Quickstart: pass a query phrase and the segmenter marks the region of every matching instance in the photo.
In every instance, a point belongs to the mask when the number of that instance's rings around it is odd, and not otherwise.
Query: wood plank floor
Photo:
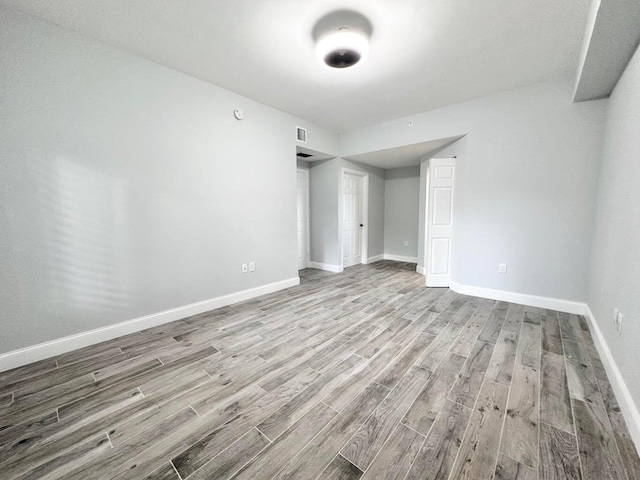
[[[302,283],[298,287],[140,332],[0,374],[0,478],[5,479],[306,479],[551,479],[640,480],[640,462],[583,317],[461,295],[445,289],[427,289],[411,264],[383,261],[334,274],[310,269],[301,272]]]

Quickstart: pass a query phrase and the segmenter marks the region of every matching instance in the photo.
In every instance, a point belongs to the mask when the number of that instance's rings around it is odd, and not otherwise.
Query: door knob
[[[361,224],[360,223],[360,227],[363,227],[365,225]]]

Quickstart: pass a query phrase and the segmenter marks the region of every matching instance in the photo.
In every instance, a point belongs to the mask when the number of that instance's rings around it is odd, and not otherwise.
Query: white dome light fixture
[[[316,56],[319,62],[327,65],[333,68],[348,68],[364,60],[368,54],[369,50],[369,43],[367,37],[362,34],[354,32],[344,27],[325,36],[318,41],[316,48]]]

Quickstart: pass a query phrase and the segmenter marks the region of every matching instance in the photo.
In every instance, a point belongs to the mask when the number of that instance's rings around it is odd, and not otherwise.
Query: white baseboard
[[[416,272],[422,275],[426,275],[426,271],[425,267],[418,265],[416,267]]]
[[[142,330],[243,301],[301,284],[299,277],[284,280],[195,303],[140,317],[119,323],[69,336],[8,352],[0,355],[0,372],[92,345]]]
[[[370,264],[381,260],[384,260],[384,255],[382,254],[371,257],[368,257],[366,261],[366,264]]]
[[[412,263],[417,263],[418,259],[415,257],[404,256],[391,254],[381,254],[367,258],[367,264],[382,260],[388,260],[401,262]]]
[[[616,363],[595,318],[589,306],[585,304],[585,316],[589,322],[594,342],[603,364],[621,410],[622,414],[626,421],[631,437],[635,444],[636,448],[640,454],[640,413]]]
[[[460,284],[452,280],[449,280],[449,288],[457,293],[519,304],[527,305],[575,314],[584,315],[586,305],[583,303],[555,298],[538,296],[507,291],[486,288]]]
[[[410,257],[397,255],[387,254],[378,255],[366,258],[361,264],[370,264],[382,260],[388,260],[402,262],[413,263],[417,263],[417,257]],[[314,268],[331,272],[338,273],[343,272],[343,266],[339,265],[326,264],[317,262],[308,262],[308,268]]]
[[[384,257],[384,259],[387,260],[402,262],[411,263],[417,263],[418,260],[417,257],[401,256],[403,255],[386,254],[385,252]]]
[[[318,269],[335,273],[339,273],[343,271],[343,266],[341,265],[326,264],[317,262],[310,261],[309,263],[308,261],[308,267]]]

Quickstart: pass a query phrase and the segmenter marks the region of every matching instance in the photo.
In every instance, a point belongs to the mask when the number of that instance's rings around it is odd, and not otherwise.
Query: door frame
[[[424,211],[423,254],[423,272],[421,272],[425,277],[425,287],[426,285],[426,279],[428,268],[429,256],[428,258],[429,250],[428,244],[429,234],[429,211],[430,203],[429,199],[430,187],[430,162],[431,158],[426,161],[425,188],[425,206]]]
[[[304,203],[304,210],[305,226],[304,231],[306,247],[306,255],[303,259],[303,265],[301,269],[308,268],[310,261],[310,186],[309,179],[310,181],[309,169],[301,168],[297,168],[297,173],[303,173],[306,178],[306,185]],[[297,226],[296,228],[296,236],[297,234]],[[297,182],[297,175],[296,180]],[[297,240],[296,243],[297,246]]]
[[[362,217],[364,222],[364,226],[361,231],[361,264],[368,264],[368,258],[369,219],[369,173],[358,170],[342,167],[339,179],[338,220],[338,227],[340,251],[340,266],[342,271],[344,267],[343,223],[344,199],[343,191],[344,177],[347,174],[362,177]]]

